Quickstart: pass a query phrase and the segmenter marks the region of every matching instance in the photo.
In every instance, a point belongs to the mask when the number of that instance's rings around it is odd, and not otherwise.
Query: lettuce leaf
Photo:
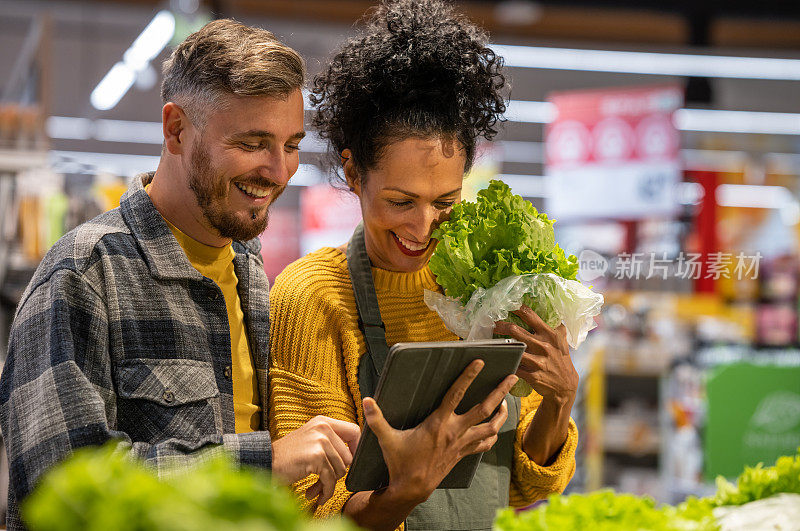
[[[586,494],[574,494],[567,496],[556,494],[550,496],[547,503],[535,509],[516,513],[511,508],[499,511],[493,529],[500,531],[543,531],[588,529],[601,531],[636,530],[668,531],[711,530],[716,529],[710,509],[698,514],[686,516],[671,506],[657,507],[655,501],[648,497],[641,497],[630,494],[619,494],[609,489],[605,489]]]
[[[566,279],[575,280],[578,270],[577,258],[573,255],[567,256],[562,248],[555,243],[553,223],[544,213],[539,213],[530,202],[512,193],[507,184],[493,179],[488,188],[480,191],[476,202],[460,202],[453,207],[449,221],[444,221],[431,235],[439,241],[428,265],[448,296],[460,299],[465,304],[477,288],[489,288],[504,278],[523,274],[552,273]]]
[[[717,490],[716,495],[708,501],[713,506],[741,505],[753,501],[762,499],[778,493],[795,493],[800,494],[800,447],[797,448],[797,455],[779,457],[774,466],[765,467],[760,463],[752,467],[746,467],[734,483],[730,483],[721,476],[716,479]]]
[[[355,531],[356,526],[342,517],[316,521],[299,506],[297,498],[288,488],[273,481],[267,471],[240,466],[225,454],[198,460],[197,466],[187,471],[168,470],[165,479],[159,479],[154,471],[122,451],[116,442],[111,442],[102,447],[87,447],[78,449],[68,458],[47,472],[29,497],[22,502],[21,511],[22,517],[30,531],[257,531]]]
[[[493,529],[500,531],[537,531],[573,529],[611,530],[624,529],[637,530],[642,529],[666,531],[689,530],[711,530],[720,528],[712,510],[718,507],[738,506],[784,493],[800,494],[800,447],[796,455],[779,457],[774,466],[766,467],[761,464],[746,468],[734,484],[721,477],[717,478],[717,492],[712,496],[701,498],[691,496],[678,506],[663,505],[658,507],[652,499],[628,494],[619,494],[607,489],[585,494],[574,494],[567,496],[556,494],[550,496],[547,503],[530,510],[516,512],[511,508],[499,510]]]

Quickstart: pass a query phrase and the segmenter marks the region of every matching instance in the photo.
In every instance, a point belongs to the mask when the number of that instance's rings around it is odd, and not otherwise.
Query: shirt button
[[[226,366],[224,370],[224,374],[226,378],[230,378],[232,374],[232,367],[230,366]]]
[[[174,395],[172,391],[167,390],[163,393],[162,397],[163,399],[166,403],[170,403],[174,401]]]

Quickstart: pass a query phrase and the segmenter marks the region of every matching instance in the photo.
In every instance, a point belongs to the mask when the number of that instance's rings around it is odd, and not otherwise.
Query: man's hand
[[[273,442],[272,446],[273,458],[272,472],[290,484],[313,473],[319,475],[319,480],[307,489],[306,496],[309,500],[318,496],[317,505],[322,505],[332,497],[337,480],[344,476],[351,462],[360,437],[359,425],[322,416],[318,416],[313,418],[300,428]]]
[[[414,429],[397,430],[389,425],[373,398],[366,398],[363,402],[365,418],[378,439],[389,471],[390,481],[387,489],[396,499],[417,504],[427,498],[461,458],[470,454],[488,451],[496,443],[498,433],[508,415],[504,398],[518,378],[511,374],[481,402],[460,416],[455,411],[469,386],[483,367],[483,361],[475,360],[464,371],[448,391],[439,407]],[[500,408],[492,417],[492,412],[501,404]],[[490,416],[489,422],[482,422]]]

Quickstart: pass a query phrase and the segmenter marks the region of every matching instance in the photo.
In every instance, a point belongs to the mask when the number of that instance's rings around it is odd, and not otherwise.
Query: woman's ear
[[[344,149],[341,154],[342,165],[347,183],[351,192],[355,193],[359,198],[361,195],[361,180],[360,175],[353,160],[352,153],[349,149]]]

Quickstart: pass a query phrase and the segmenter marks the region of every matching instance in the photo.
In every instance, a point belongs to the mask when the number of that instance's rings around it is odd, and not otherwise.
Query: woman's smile
[[[392,231],[389,231],[397,244],[400,251],[405,255],[415,257],[423,255],[431,244],[432,240],[429,238],[426,243],[419,243],[401,237]]]

